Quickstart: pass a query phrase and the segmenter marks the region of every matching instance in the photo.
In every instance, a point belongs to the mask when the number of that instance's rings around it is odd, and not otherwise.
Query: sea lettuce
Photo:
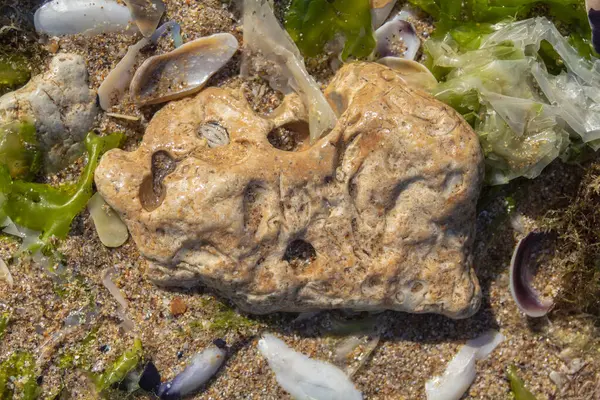
[[[30,79],[30,72],[27,58],[19,54],[0,54],[0,96],[8,91],[13,90],[25,84]]]
[[[322,53],[325,45],[335,39],[337,35],[341,35],[345,41],[341,56],[344,61],[349,57],[364,58],[370,55],[375,46],[375,41],[372,26],[369,0],[293,0],[285,16],[285,28],[305,56],[313,57]]]
[[[442,39],[432,39],[425,42],[424,49],[429,56],[427,65],[441,82],[433,90],[434,95],[460,112],[478,134],[485,157],[487,183],[493,185],[506,183],[510,180],[519,177],[535,178],[551,162],[559,156],[564,158],[570,144],[570,136],[579,137],[594,149],[600,147],[600,105],[600,75],[589,61],[583,60],[561,35],[552,23],[542,17],[506,24],[490,35],[483,36],[478,49],[464,51],[448,34]],[[538,54],[544,41],[561,60],[566,70],[555,76],[548,73],[543,60]]]
[[[441,39],[448,35],[457,43],[462,51],[477,49],[481,43],[481,39],[495,29],[494,24],[522,19],[530,15],[534,7],[539,6],[555,21],[567,26],[570,33],[569,38],[570,44],[578,50],[579,54],[587,58],[593,53],[591,42],[591,30],[587,19],[587,15],[583,1],[574,0],[435,0],[408,0],[413,4],[434,17],[436,27],[434,38]]]
[[[524,383],[522,379],[517,375],[517,368],[512,364],[507,370],[507,374],[510,384],[512,394],[515,400],[536,400],[536,397],[526,388]]]
[[[72,220],[86,205],[92,194],[93,175],[101,155],[108,150],[120,146],[125,136],[121,133],[115,133],[102,137],[91,132],[86,136],[85,143],[88,161],[77,183],[73,185],[66,185],[59,188],[51,186],[47,184],[27,182],[19,180],[13,180],[10,175],[9,170],[5,165],[0,165],[0,219],[4,220],[7,216],[18,225],[28,229],[41,232],[41,242],[36,242],[33,248],[27,249],[33,251],[49,241],[51,237],[64,238],[68,234]]]
[[[29,180],[37,173],[41,165],[41,153],[36,135],[35,127],[31,121],[21,121],[19,122],[13,122],[0,126],[0,163],[4,164],[8,169],[11,177],[20,179]]]

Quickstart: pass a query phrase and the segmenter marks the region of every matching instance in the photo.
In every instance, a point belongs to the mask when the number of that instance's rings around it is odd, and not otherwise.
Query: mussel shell
[[[536,291],[531,284],[532,274],[530,265],[533,260],[533,252],[541,243],[543,239],[547,237],[547,233],[534,231],[531,232],[518,242],[512,257],[510,269],[510,292],[518,307],[527,315],[531,317],[541,317],[547,314],[553,305],[553,301],[546,299],[541,299]]]
[[[180,98],[198,91],[205,85],[209,78],[228,62],[238,48],[238,42],[234,36],[228,33],[219,33],[189,42],[168,53],[151,57],[144,62],[136,72],[132,80],[130,88],[130,94],[136,105],[144,105],[160,103]]]

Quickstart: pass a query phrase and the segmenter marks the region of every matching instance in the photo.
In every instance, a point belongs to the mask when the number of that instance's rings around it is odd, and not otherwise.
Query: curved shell
[[[376,45],[376,52],[379,57],[400,57],[411,60],[415,59],[421,44],[414,27],[411,23],[402,19],[398,16],[384,24],[375,31]]]
[[[377,63],[385,65],[399,73],[404,81],[410,86],[417,87],[424,89],[430,89],[436,86],[438,82],[434,75],[424,65],[414,61],[396,57],[385,57],[378,60]]]
[[[130,88],[130,95],[137,105],[154,104],[180,98],[199,91],[206,83],[211,76],[227,63],[239,47],[238,42],[234,36],[228,33],[221,33],[201,38],[185,44],[168,53],[152,57],[146,60],[135,73]]]

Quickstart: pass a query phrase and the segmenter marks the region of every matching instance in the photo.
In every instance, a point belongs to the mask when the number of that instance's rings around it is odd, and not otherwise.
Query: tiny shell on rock
[[[235,37],[228,33],[220,33],[192,41],[168,53],[152,57],[146,60],[136,72],[131,83],[130,93],[134,101],[139,105],[155,104],[183,97],[198,91],[204,86],[210,77],[226,64],[237,50],[239,45]]]

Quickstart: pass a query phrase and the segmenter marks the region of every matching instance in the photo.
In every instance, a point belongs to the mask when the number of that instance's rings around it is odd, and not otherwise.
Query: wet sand
[[[520,179],[498,189],[484,189],[478,213],[474,263],[484,296],[482,307],[474,317],[457,322],[441,316],[385,312],[374,316],[340,312],[324,312],[295,323],[298,314],[277,314],[260,317],[232,315],[225,299],[217,298],[208,289],[180,290],[158,288],[145,278],[147,264],[131,239],[119,249],[106,249],[99,241],[87,210],[75,219],[69,238],[58,246],[66,260],[63,271],[52,273],[26,259],[13,260],[8,264],[15,283],[12,289],[0,282],[0,311],[8,310],[13,318],[0,345],[0,361],[17,348],[35,353],[41,367],[44,398],[50,398],[64,387],[71,392],[66,398],[91,398],[83,370],[102,371],[139,337],[147,357],[152,358],[165,379],[171,379],[194,355],[219,336],[231,345],[230,357],[218,375],[194,399],[288,399],[288,395],[278,386],[264,359],[258,354],[256,343],[261,332],[274,332],[295,349],[315,358],[334,362],[335,349],[344,339],[339,330],[355,330],[358,337],[380,335],[381,341],[370,355],[354,352],[349,362],[351,368],[361,365],[352,378],[366,399],[424,399],[424,382],[442,371],[464,341],[491,329],[498,329],[507,339],[485,360],[477,363],[477,378],[464,399],[510,399],[505,369],[515,363],[523,380],[538,399],[600,399],[600,358],[597,335],[592,320],[583,315],[566,315],[558,311],[538,320],[525,317],[511,299],[508,287],[508,269],[513,247],[550,210],[564,206],[566,196],[575,194],[582,169],[554,162],[536,181]],[[240,13],[233,3],[217,1],[166,0],[167,19],[180,22],[184,41],[219,32],[231,32],[242,42]],[[46,42],[48,64],[53,52],[72,52],[84,56],[90,76],[90,87],[96,88],[139,36],[113,35],[90,37],[70,37]],[[126,121],[101,114],[96,125],[101,132],[124,131],[128,138],[126,149],[136,148],[152,115],[161,106],[153,106],[138,110],[127,98],[110,112],[140,117],[140,121]],[[282,98],[257,76],[245,83],[247,96],[257,111],[266,112],[274,108]],[[104,269],[115,268],[114,281],[128,301],[128,314],[135,324],[133,330],[125,331],[117,314],[117,303],[100,282]],[[539,270],[535,283],[543,295],[551,296],[558,293],[560,272],[550,262]],[[241,87],[243,81],[237,77],[241,57],[236,56],[208,85]],[[327,59],[307,62],[323,87],[331,75]],[[62,183],[76,180],[83,161],[47,180]],[[14,239],[0,236],[0,257],[7,261],[19,245]],[[184,313],[175,317],[170,311],[174,297],[187,306]],[[172,49],[171,40],[163,40],[158,48],[145,50],[145,56]],[[338,323],[343,319],[374,321],[375,332],[362,324]],[[552,370],[564,375],[565,383],[559,387],[548,377]],[[67,317],[81,316],[82,323],[71,327],[65,326]],[[507,215],[506,197],[514,198],[517,207]],[[417,25],[420,33],[428,31],[429,24]],[[126,398],[124,392],[116,392],[110,398]]]

